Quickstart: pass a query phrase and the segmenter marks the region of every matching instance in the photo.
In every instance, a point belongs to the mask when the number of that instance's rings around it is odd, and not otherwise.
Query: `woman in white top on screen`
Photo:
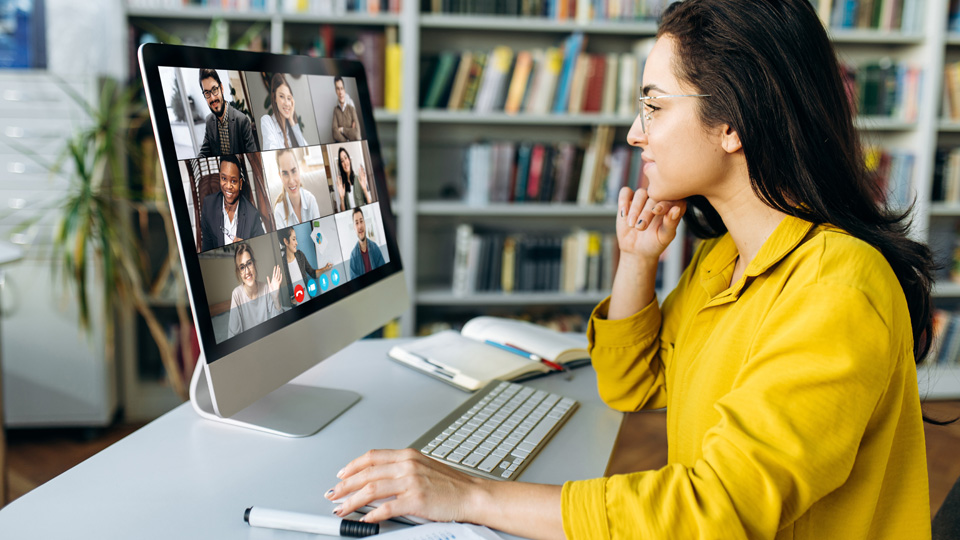
[[[265,284],[257,280],[257,270],[254,254],[250,246],[244,243],[239,245],[235,254],[235,270],[237,279],[241,283],[232,292],[227,338],[232,337],[266,321],[282,312],[278,300],[277,292],[282,281],[282,273],[279,265],[275,266],[271,276]]]
[[[262,148],[264,151],[286,148],[307,146],[296,118],[295,101],[290,87],[282,74],[277,73],[272,76],[270,87],[270,99],[273,113],[261,117],[261,130],[263,138]]]
[[[353,162],[346,148],[340,147],[338,153],[338,175],[337,191],[339,212],[362,206],[376,201],[370,189],[364,165],[359,165],[359,175],[354,171]]]
[[[289,227],[303,222],[319,218],[320,214],[318,203],[314,195],[308,191],[303,189],[300,173],[300,163],[293,151],[288,149],[283,149],[277,153],[276,157],[281,183],[281,192],[275,202],[275,210],[274,215],[277,229]]]

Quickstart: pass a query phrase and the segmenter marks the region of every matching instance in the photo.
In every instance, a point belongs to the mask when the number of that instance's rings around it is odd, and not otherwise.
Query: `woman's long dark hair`
[[[665,11],[657,35],[675,38],[677,58],[674,69],[681,80],[711,98],[698,100],[700,120],[707,126],[729,125],[740,136],[753,190],[768,205],[787,214],[818,224],[830,223],[877,248],[891,265],[906,296],[913,332],[915,362],[920,363],[929,351],[932,339],[931,289],[933,266],[930,248],[907,237],[910,209],[901,213],[884,206],[882,189],[868,174],[858,133],[853,124],[854,110],[847,97],[835,51],[810,0],[687,0],[672,5]],[[727,231],[720,217],[703,196],[688,200],[693,209],[684,218],[691,231],[699,237],[716,237]]]

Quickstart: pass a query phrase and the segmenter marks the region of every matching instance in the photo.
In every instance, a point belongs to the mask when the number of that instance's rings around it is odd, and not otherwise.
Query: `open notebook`
[[[568,368],[584,364],[590,361],[585,336],[566,334],[523,321],[484,316],[471,319],[459,333],[451,330],[393,347],[389,352],[390,357],[406,365],[467,391],[477,390],[493,379],[508,380],[520,380],[557,370],[557,366]]]

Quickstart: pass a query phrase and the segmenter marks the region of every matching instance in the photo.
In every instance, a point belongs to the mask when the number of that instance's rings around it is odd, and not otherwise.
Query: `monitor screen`
[[[169,46],[148,46],[142,53],[144,74],[190,294],[206,362],[213,363],[401,271],[382,159],[363,69],[359,63],[326,59]]]

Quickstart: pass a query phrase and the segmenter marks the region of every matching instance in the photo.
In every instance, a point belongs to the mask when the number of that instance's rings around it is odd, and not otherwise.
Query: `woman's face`
[[[254,260],[251,256],[249,252],[243,252],[236,260],[238,270],[240,274],[241,282],[248,287],[252,287],[256,280],[256,269],[254,264]]]
[[[298,249],[298,243],[296,234],[291,232],[289,236],[284,240],[288,253],[295,253]]]
[[[298,162],[295,158],[292,152],[285,152],[278,158],[278,165],[282,185],[286,192],[291,196],[297,195],[301,186],[301,182]]]
[[[295,102],[289,87],[285,84],[278,87],[275,92],[275,98],[277,105],[279,115],[285,119],[292,122],[294,113]]]
[[[352,170],[351,167],[351,162],[349,156],[344,150],[339,153],[339,157],[341,169],[344,173],[348,173]]]
[[[654,200],[679,200],[694,195],[709,195],[716,190],[725,173],[728,162],[722,159],[727,155],[721,144],[722,129],[702,126],[697,112],[701,99],[716,99],[709,97],[673,97],[652,100],[640,114],[647,113],[645,134],[642,128],[641,119],[639,114],[628,133],[628,143],[642,148],[643,171],[649,183],[648,192]],[[651,96],[698,94],[698,90],[683,83],[674,75],[675,41],[671,36],[665,35],[658,39],[646,61],[643,76],[644,95]]]

